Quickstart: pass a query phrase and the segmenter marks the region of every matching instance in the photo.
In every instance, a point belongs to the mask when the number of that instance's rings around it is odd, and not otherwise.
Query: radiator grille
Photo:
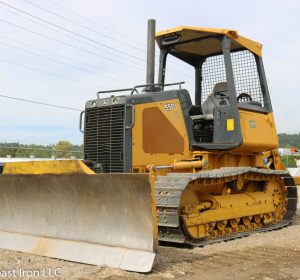
[[[105,172],[124,172],[124,125],[125,105],[116,105],[112,106],[89,108],[86,109],[84,145],[85,155],[85,159],[93,161],[98,164],[93,167],[95,172],[100,172],[101,168],[100,163],[105,167]]]

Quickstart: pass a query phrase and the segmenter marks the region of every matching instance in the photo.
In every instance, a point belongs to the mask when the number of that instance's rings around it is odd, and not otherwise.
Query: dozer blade
[[[0,244],[1,248],[36,254],[83,263],[113,267],[131,271],[150,272],[154,261],[157,244],[157,233],[156,218],[153,211],[154,202],[152,184],[149,176],[145,174],[67,174],[15,175],[1,174],[0,179]]]

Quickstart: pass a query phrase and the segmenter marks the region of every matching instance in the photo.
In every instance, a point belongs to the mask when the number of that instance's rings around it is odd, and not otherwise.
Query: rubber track
[[[293,178],[286,170],[265,170],[249,167],[239,167],[237,168],[224,168],[192,174],[172,173],[165,176],[159,176],[155,184],[156,194],[156,204],[158,216],[159,240],[162,244],[169,245],[173,243],[186,245],[194,247],[198,247],[223,241],[227,241],[248,236],[254,233],[258,233],[275,230],[285,227],[291,224],[297,208],[297,188]],[[222,179],[229,181],[233,180],[240,175],[244,175],[248,173],[260,175],[280,175],[287,187],[288,202],[287,207],[287,211],[282,221],[278,223],[260,228],[225,236],[219,237],[212,239],[203,239],[199,240],[187,238],[188,234],[181,227],[179,211],[179,206],[181,194],[188,184],[191,181],[199,179],[214,180],[215,178]]]

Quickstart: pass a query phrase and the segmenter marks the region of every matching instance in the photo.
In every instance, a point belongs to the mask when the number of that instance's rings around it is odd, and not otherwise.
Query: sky
[[[263,43],[263,58],[278,132],[299,133],[300,129],[299,67],[300,63],[300,26],[299,22],[300,2],[290,0],[240,1],[234,0],[222,1],[218,0],[204,1],[200,0],[170,1],[122,0],[0,0],[0,142],[12,142],[44,144],[53,144],[61,140],[67,140],[75,144],[82,144],[83,136],[78,130],[80,110],[84,110],[85,102],[95,98],[98,90],[125,88],[144,83],[146,74],[146,53],[147,19],[155,18],[157,31],[183,25],[235,29],[242,35]],[[193,100],[193,68],[171,59],[168,67],[167,82],[185,81]],[[70,108],[58,108],[24,102],[3,97],[2,95],[57,105]]]

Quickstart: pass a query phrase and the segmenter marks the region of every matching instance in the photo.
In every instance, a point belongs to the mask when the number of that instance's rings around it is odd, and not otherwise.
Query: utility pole
[[[54,144],[52,147],[53,151],[53,155],[51,156],[55,159],[53,160],[56,160],[56,149]]]

